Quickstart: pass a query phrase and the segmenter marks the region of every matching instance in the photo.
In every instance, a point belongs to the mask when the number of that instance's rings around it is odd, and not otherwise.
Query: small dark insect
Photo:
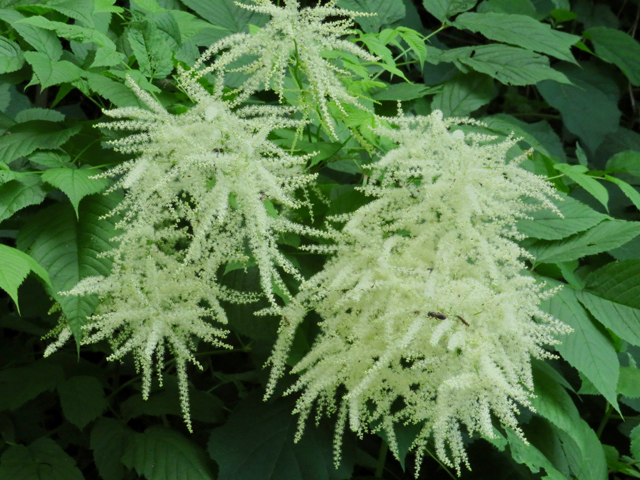
[[[434,269],[432,268],[428,268],[426,269],[430,272],[433,272]]]
[[[428,312],[428,316],[434,318],[441,320],[446,320],[447,318],[448,317],[444,314],[439,312]]]
[[[289,326],[290,324],[290,320],[285,316],[282,317],[285,323]]]
[[[460,316],[458,315],[455,316],[463,323],[467,326],[469,326],[468,322]]]
[[[413,312],[415,316],[416,315],[420,315],[421,313],[421,312],[416,310],[416,311]]]

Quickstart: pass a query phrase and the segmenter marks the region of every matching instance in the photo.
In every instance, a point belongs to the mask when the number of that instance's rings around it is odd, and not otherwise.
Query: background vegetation
[[[88,178],[127,159],[104,144],[115,133],[93,127],[103,118],[102,109],[139,105],[135,96],[123,83],[127,74],[176,114],[188,103],[171,76],[178,64],[191,65],[205,47],[229,34],[264,25],[267,18],[240,8],[231,0],[0,0],[0,289],[0,474],[0,480],[65,479],[212,480],[414,478],[415,468],[407,449],[417,431],[409,426],[399,430],[402,458],[392,458],[382,437],[347,438],[340,468],[332,467],[332,422],[308,427],[300,443],[293,443],[296,419],[291,413],[294,399],[278,396],[268,403],[261,402],[267,373],[262,367],[276,336],[278,318],[253,318],[252,312],[266,305],[228,306],[234,350],[210,352],[203,344],[197,354],[206,369],[190,371],[194,434],[188,434],[181,418],[176,381],[168,359],[166,381],[143,402],[133,362],[107,363],[108,344],[77,349],[73,342],[46,360],[42,355],[48,341],[41,339],[55,325],[59,312],[51,309],[55,302],[76,326],[94,310],[97,299],[59,296],[87,276],[109,273],[109,260],[98,255],[110,248],[114,219],[100,219],[118,200],[118,194],[102,195],[109,183]],[[464,479],[544,478],[594,480],[640,477],[640,291],[640,138],[636,97],[640,88],[640,45],[635,39],[640,17],[639,0],[592,1],[582,0],[340,0],[343,8],[377,13],[376,17],[363,17],[352,39],[383,58],[380,64],[360,68],[361,89],[374,100],[376,113],[394,116],[400,99],[405,113],[427,114],[439,108],[448,116],[471,116],[482,120],[489,134],[523,137],[520,147],[536,149],[526,167],[550,178],[567,199],[558,205],[565,219],[542,214],[534,221],[521,221],[518,228],[530,237],[522,243],[536,258],[529,269],[552,284],[568,284],[544,308],[575,329],[557,349],[561,360],[535,363],[536,413],[523,412],[520,419],[531,446],[524,445],[512,432],[498,429],[498,440],[467,439],[473,472],[463,472]],[[316,226],[326,215],[353,211],[368,200],[356,190],[370,154],[355,145],[312,134],[295,146],[302,152],[321,151],[309,165],[330,205],[314,200]],[[323,256],[301,254],[295,247],[305,240],[293,235],[284,240],[283,250],[310,276],[322,266]],[[245,291],[258,290],[257,271],[229,268],[220,281]],[[418,478],[447,478],[456,476],[432,457],[426,457]],[[303,356],[316,334],[312,320],[296,340],[294,356]],[[372,116],[355,114],[342,121],[364,133]],[[290,147],[293,133],[284,130],[272,140]],[[254,101],[269,103],[276,99],[261,93]]]

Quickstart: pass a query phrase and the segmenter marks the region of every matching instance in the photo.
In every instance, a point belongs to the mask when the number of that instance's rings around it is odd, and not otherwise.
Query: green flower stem
[[[382,440],[379,452],[376,471],[375,472],[375,478],[383,478],[383,474],[387,456],[388,450],[388,445],[386,441]]]

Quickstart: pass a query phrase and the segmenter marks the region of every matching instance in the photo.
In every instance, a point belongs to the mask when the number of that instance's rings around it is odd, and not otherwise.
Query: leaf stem
[[[596,433],[599,440],[608,421],[611,417],[612,408],[611,403],[607,402],[605,410],[605,413],[598,427]]]
[[[383,438],[380,448],[378,457],[377,466],[374,477],[377,478],[383,478],[383,474],[385,466],[388,449],[388,444]]]

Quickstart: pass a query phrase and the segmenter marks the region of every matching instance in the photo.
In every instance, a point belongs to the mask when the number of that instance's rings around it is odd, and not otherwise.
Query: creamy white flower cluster
[[[135,130],[139,132],[111,142],[118,151],[135,155],[135,159],[118,166],[103,175],[118,178],[111,190],[124,189],[125,198],[110,214],[122,216],[115,226],[124,232],[117,238],[119,245],[111,254],[114,258],[112,273],[107,277],[88,277],[67,294],[72,295],[99,294],[100,303],[94,315],[86,319],[84,344],[106,339],[111,342],[114,352],[109,359],[120,359],[132,351],[137,366],[143,373],[143,397],[148,397],[155,355],[159,375],[166,349],[175,357],[185,420],[190,429],[186,367],[189,361],[199,366],[193,353],[196,347],[194,337],[221,347],[226,332],[212,326],[212,322],[223,324],[228,321],[220,301],[238,303],[255,301],[257,297],[228,289],[219,283],[219,269],[232,262],[258,265],[264,295],[275,305],[274,288],[287,292],[280,270],[302,279],[294,266],[277,248],[278,237],[283,232],[306,233],[311,231],[289,219],[286,213],[303,205],[293,194],[315,178],[303,170],[309,156],[293,156],[266,138],[276,128],[298,127],[299,122],[287,118],[288,110],[278,107],[248,107],[234,112],[195,82],[183,86],[196,105],[180,115],[172,115],[148,94],[129,80],[129,85],[148,109],[129,107],[106,111],[106,115],[120,120],[99,125],[104,128],[118,130]],[[68,326],[59,331],[58,341],[48,348],[48,355],[71,336]]]
[[[335,6],[338,0],[331,0],[324,5],[300,10],[298,0],[284,0],[284,8],[277,7],[269,0],[252,0],[256,5],[237,4],[241,7],[271,16],[271,20],[260,30],[252,34],[240,33],[227,36],[211,46],[195,64],[192,72],[194,80],[212,72],[217,75],[216,88],[217,95],[222,97],[225,77],[230,73],[240,72],[248,76],[241,86],[229,93],[237,95],[231,104],[239,105],[259,90],[273,89],[282,101],[285,90],[285,78],[290,67],[294,66],[292,76],[297,88],[304,95],[299,109],[308,112],[317,111],[331,133],[335,135],[333,121],[329,112],[327,98],[346,114],[341,104],[349,104],[363,109],[357,96],[348,92],[339,77],[349,77],[350,73],[337,67],[324,56],[333,51],[375,63],[377,58],[343,37],[351,32],[352,20],[359,16],[368,16],[369,14],[342,9]],[[234,63],[241,62],[246,56],[248,63],[232,69]],[[327,17],[348,17],[342,20],[327,21]],[[203,65],[216,54],[215,60],[208,66]]]
[[[314,309],[322,316],[321,331],[310,352],[292,369],[301,376],[288,392],[302,392],[297,404],[299,435],[315,404],[319,415],[339,412],[335,449],[339,457],[341,434],[347,423],[354,432],[385,431],[393,452],[398,455],[394,424],[414,424],[423,427],[413,444],[419,466],[428,438],[434,438],[439,459],[460,471],[460,464],[468,464],[462,438],[462,428],[493,438],[492,414],[520,434],[516,418],[519,406],[529,407],[533,389],[530,357],[550,357],[541,345],[557,343],[553,335],[570,329],[538,308],[541,299],[553,294],[523,272],[525,252],[513,240],[521,238],[513,223],[534,209],[549,208],[559,213],[549,198],[555,195],[549,183],[517,166],[524,156],[506,163],[506,153],[517,141],[491,142],[492,138],[470,133],[466,135],[457,127],[472,120],[443,120],[439,110],[427,117],[398,119],[399,129],[380,129],[379,133],[397,141],[398,147],[370,166],[372,181],[362,190],[376,199],[340,220],[347,220],[332,258],[322,271],[303,284],[299,295],[285,310],[279,338],[271,359],[273,366],[269,395],[284,370],[294,333],[308,310]]]

